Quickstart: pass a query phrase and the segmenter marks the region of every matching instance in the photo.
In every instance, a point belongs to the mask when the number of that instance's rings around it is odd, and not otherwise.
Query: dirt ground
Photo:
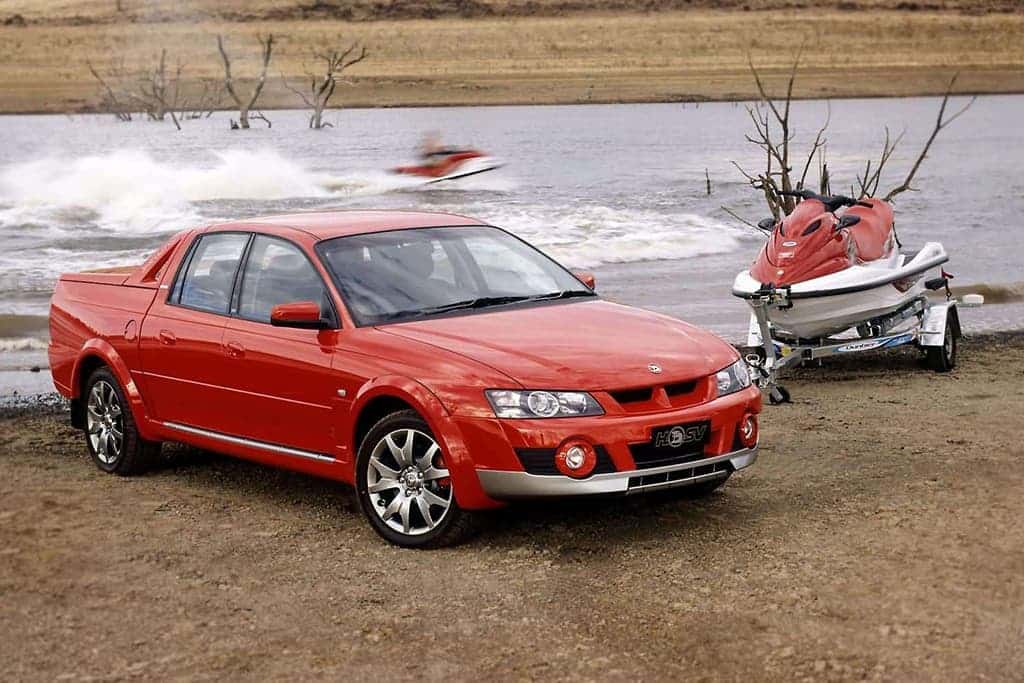
[[[1024,11],[1017,0],[947,0],[925,3],[890,0],[852,0],[805,4],[786,0],[716,1],[650,0],[642,5],[618,0],[461,0],[449,3],[360,1],[348,3],[277,1],[124,2],[125,12],[116,12],[113,0],[10,0],[0,3],[0,112],[62,112],[95,110],[100,92],[88,69],[90,63],[115,84],[131,84],[156,65],[160,50],[167,48],[169,65],[181,61],[184,99],[206,86],[219,90],[222,76],[215,35],[225,34],[235,74],[247,89],[258,70],[258,35],[274,34],[278,41],[260,108],[302,107],[300,97],[285,87],[308,88],[307,74],[320,68],[312,52],[360,41],[369,48],[370,58],[349,70],[331,106],[467,105],[720,100],[751,99],[756,91],[747,66],[748,52],[773,88],[780,88],[799,46],[804,45],[801,74],[794,93],[798,97],[884,96],[942,94],[952,73],[959,70],[958,92],[1024,92]],[[656,12],[624,11],[629,6],[661,10]]]
[[[917,353],[891,354],[803,372],[789,381],[795,404],[765,409],[761,460],[708,499],[694,502],[666,496],[554,505],[524,505],[490,515],[480,536],[465,546],[434,552],[403,551],[384,545],[361,519],[349,488],[178,447],[169,466],[134,480],[103,475],[89,463],[81,439],[59,415],[19,411],[0,419],[0,659],[6,680],[241,679],[405,679],[946,680],[1017,680],[1024,669],[1024,450],[1019,436],[1024,395],[1024,336],[1001,336],[966,343],[958,371],[942,377],[919,367]]]

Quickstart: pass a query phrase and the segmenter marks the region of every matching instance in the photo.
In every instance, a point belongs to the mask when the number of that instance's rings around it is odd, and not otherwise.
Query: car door
[[[316,455],[333,457],[335,442],[333,413],[339,386],[331,367],[338,336],[338,317],[322,278],[305,252],[296,244],[280,237],[256,234],[241,272],[233,306],[234,315],[225,328],[224,349],[231,369],[229,383],[232,391],[231,432],[265,443],[286,446]],[[331,326],[327,329],[303,329],[273,326],[269,318],[275,305],[311,301],[320,304],[322,316]]]
[[[252,235],[246,232],[216,232],[198,235],[186,253],[164,297],[158,295],[143,321],[140,336],[140,356],[148,407],[159,420],[181,426],[221,431],[220,415],[228,404],[230,393],[227,388],[230,367],[225,361],[222,340],[230,309],[232,294],[244,251]]]

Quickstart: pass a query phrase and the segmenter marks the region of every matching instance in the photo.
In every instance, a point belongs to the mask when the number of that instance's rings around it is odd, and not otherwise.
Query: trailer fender
[[[929,305],[923,312],[919,343],[923,347],[940,347],[944,344],[948,320],[954,337],[958,339],[962,336],[960,327],[956,302],[948,301]]]

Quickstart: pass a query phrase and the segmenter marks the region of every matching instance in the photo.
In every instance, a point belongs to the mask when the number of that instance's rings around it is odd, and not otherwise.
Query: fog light
[[[556,468],[563,474],[575,478],[583,478],[589,476],[593,471],[596,465],[596,453],[591,445],[582,441],[571,441],[562,445],[557,451],[555,457]]]
[[[745,448],[750,448],[757,444],[759,430],[757,416],[754,414],[747,414],[741,421],[738,428],[738,438]]]

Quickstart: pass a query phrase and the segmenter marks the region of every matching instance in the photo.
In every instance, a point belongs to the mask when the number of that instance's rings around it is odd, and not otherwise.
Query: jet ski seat
[[[893,230],[893,212],[889,203],[873,198],[865,198],[846,210],[842,217],[854,216],[860,219],[847,229],[855,245],[858,258],[863,262],[877,260],[889,254],[893,244],[891,237]]]

